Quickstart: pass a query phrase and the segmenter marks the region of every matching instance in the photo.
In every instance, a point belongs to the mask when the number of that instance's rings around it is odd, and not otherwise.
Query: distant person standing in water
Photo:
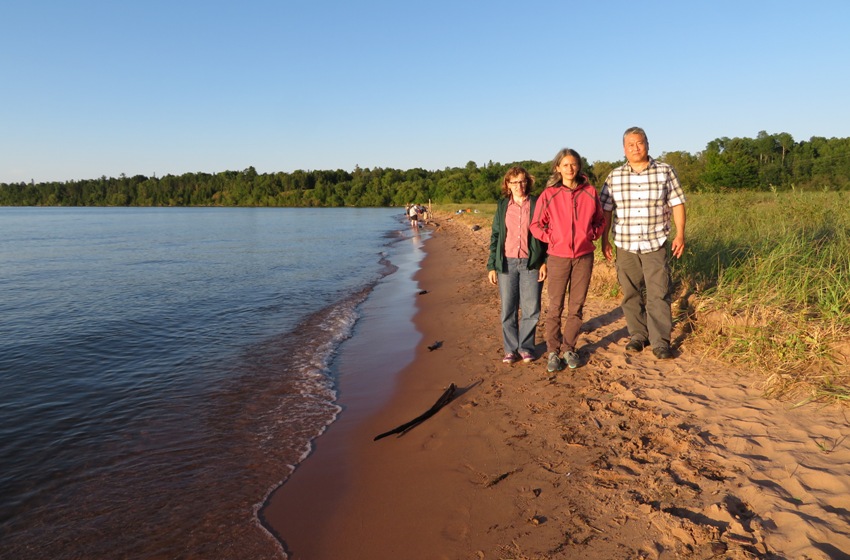
[[[548,358],[547,372],[561,371],[565,365],[572,369],[580,366],[580,357],[575,350],[583,317],[583,309],[592,274],[595,247],[593,242],[601,236],[604,224],[602,209],[597,192],[582,173],[581,156],[574,150],[565,147],[557,153],[551,164],[552,172],[546,188],[540,196],[531,225],[531,232],[538,239],[548,244],[548,291],[549,301],[545,329]],[[562,327],[562,315],[568,291],[569,296],[567,303],[567,315]]]
[[[503,362],[509,364],[521,360],[527,363],[534,360],[535,333],[539,318],[542,284],[547,275],[546,246],[530,234],[529,226],[534,210],[537,197],[530,194],[534,179],[524,168],[515,166],[509,169],[503,178],[502,189],[503,197],[499,200],[492,225],[489,256],[487,265],[489,282],[499,287],[501,306],[501,318],[504,352]]]
[[[408,214],[412,227],[418,227],[419,215],[418,208],[418,204],[412,204],[408,209]]]
[[[616,269],[623,296],[621,305],[625,316],[630,337],[625,350],[639,353],[645,346],[650,345],[655,356],[660,359],[669,359],[673,357],[670,345],[672,329],[671,294],[671,279],[666,244],[670,230],[671,213],[676,230],[671,246],[672,255],[679,259],[684,252],[686,215],[684,193],[674,170],[670,165],[656,161],[648,155],[648,140],[643,128],[633,127],[626,130],[623,137],[624,152],[627,162],[610,173],[603,186],[600,197],[605,215],[605,231],[602,242],[603,254],[611,261],[614,252],[607,235],[613,224],[613,242],[617,246]]]

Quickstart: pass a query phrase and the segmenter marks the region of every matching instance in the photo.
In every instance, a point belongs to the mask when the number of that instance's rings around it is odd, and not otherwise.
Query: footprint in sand
[[[469,524],[459,521],[449,523],[442,529],[442,535],[447,538],[454,541],[462,541],[466,539],[470,533],[470,529]]]
[[[476,401],[471,401],[461,405],[459,409],[455,413],[456,418],[467,418],[471,416],[474,408],[479,405]]]
[[[435,450],[440,448],[443,444],[442,438],[437,434],[432,434],[422,445],[422,450]]]

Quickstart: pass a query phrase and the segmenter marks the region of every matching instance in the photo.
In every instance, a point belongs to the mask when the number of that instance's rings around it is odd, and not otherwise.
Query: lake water
[[[346,339],[357,334],[358,320],[369,300],[389,291],[413,293],[412,277],[422,257],[421,241],[395,209],[0,208],[0,558],[30,559],[99,558],[282,558],[280,546],[257,519],[258,508],[310,450],[310,442],[339,415],[333,361]],[[413,298],[401,298],[396,320],[413,335]]]

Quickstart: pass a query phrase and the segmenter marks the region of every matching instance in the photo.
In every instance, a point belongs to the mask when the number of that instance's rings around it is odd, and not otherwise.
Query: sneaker
[[[625,348],[627,352],[641,352],[648,344],[646,341],[639,339],[632,338],[627,344]]]
[[[547,371],[551,373],[552,372],[560,371],[564,368],[564,364],[561,359],[556,352],[550,352],[548,358],[547,367]]]
[[[525,351],[520,351],[520,354],[519,352],[521,358],[524,363],[529,363],[533,361],[534,360],[534,356],[531,352]]]
[[[512,364],[519,360],[519,358],[516,353],[512,352],[511,352],[504,355],[502,362],[506,364]]]
[[[672,359],[673,355],[671,349],[667,346],[659,346],[652,349],[653,354],[659,359]]]
[[[578,367],[580,362],[579,356],[576,352],[572,351],[567,351],[563,353],[563,358],[567,365],[570,369],[574,369]]]

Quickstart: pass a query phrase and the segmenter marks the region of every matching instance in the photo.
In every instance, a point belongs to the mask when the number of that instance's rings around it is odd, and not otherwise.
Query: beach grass
[[[749,192],[688,194],[686,252],[682,259],[672,261],[673,278],[676,289],[674,311],[678,329],[691,347],[710,356],[762,373],[764,394],[777,397],[850,402],[850,374],[847,363],[847,347],[850,337],[850,195],[845,192]],[[496,204],[445,205],[434,208],[464,222],[489,228]],[[595,296],[616,298],[619,293],[615,274],[598,247],[592,292]]]
[[[803,394],[808,399],[850,399],[846,358],[839,354],[850,333],[850,210],[847,192],[785,192],[745,192],[726,194],[693,194],[688,197],[687,254],[674,264],[674,276],[687,312],[682,314],[692,322],[691,341],[718,357],[765,373],[764,391],[770,395],[794,397]]]

